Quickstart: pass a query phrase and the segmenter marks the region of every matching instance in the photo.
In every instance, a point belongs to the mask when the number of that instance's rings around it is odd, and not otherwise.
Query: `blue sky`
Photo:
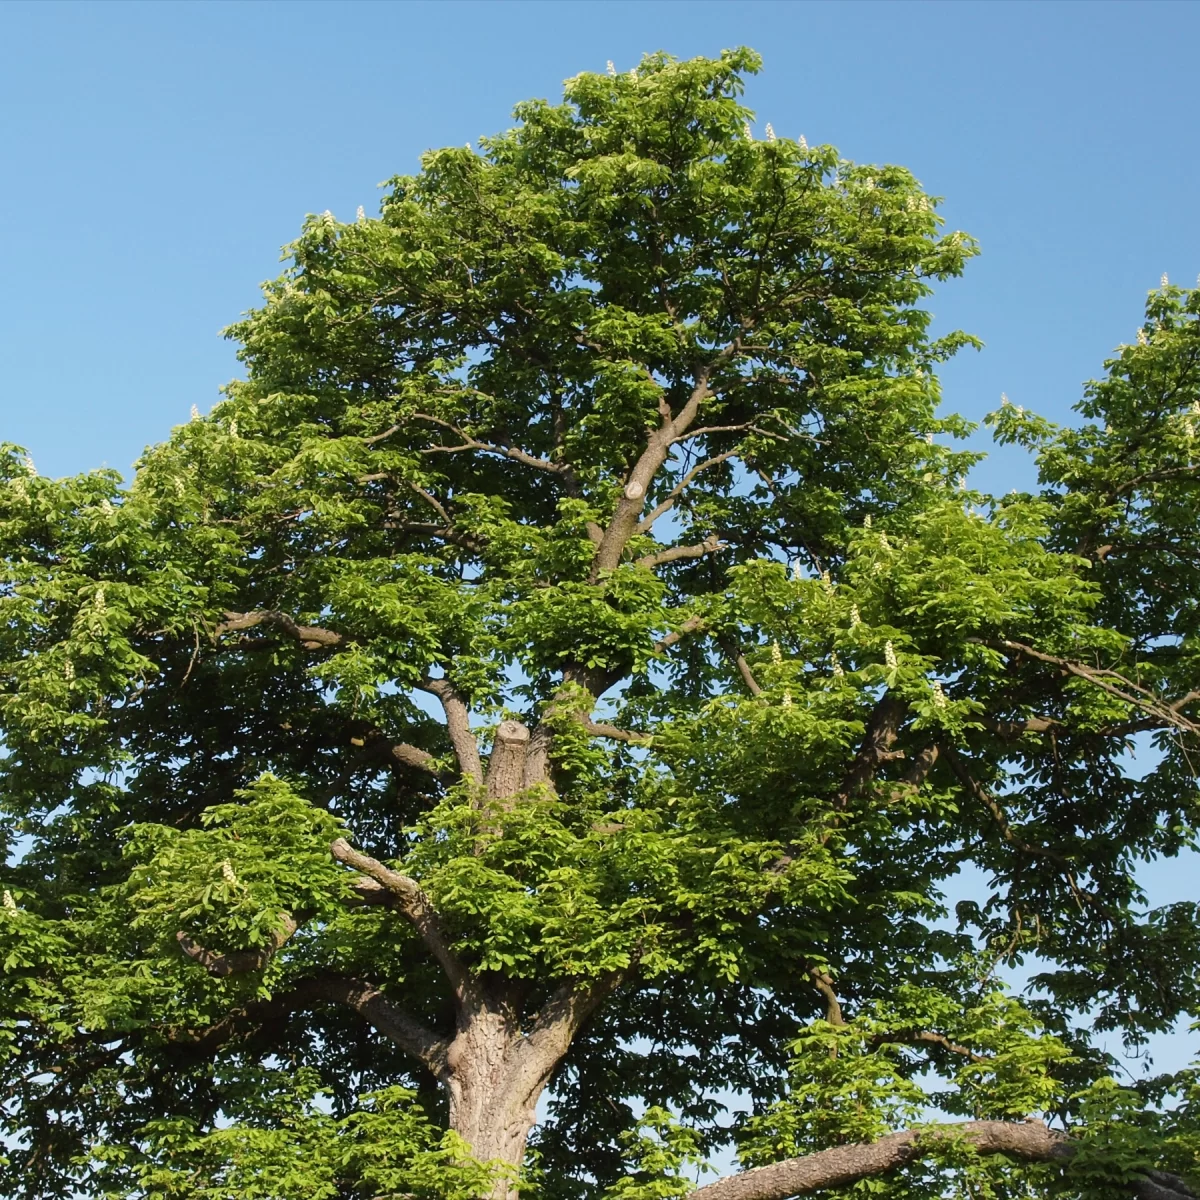
[[[943,373],[947,406],[977,419],[1007,393],[1015,402],[1062,420],[1114,344],[1133,339],[1145,294],[1164,274],[1189,284],[1200,270],[1200,164],[1194,90],[1200,5],[1180,3],[771,3],[735,2],[471,3],[17,3],[0,4],[0,216],[7,232],[0,316],[0,438],[26,445],[43,473],[62,474],[107,464],[126,471],[144,445],[160,439],[196,405],[206,411],[238,365],[218,330],[256,302],[258,284],[278,271],[278,254],[308,212],[375,210],[379,180],[413,169],[423,149],[471,141],[507,126],[513,103],[532,96],[558,97],[563,77],[613,61],[625,69],[651,49],[688,57],[746,43],[766,56],[747,101],[782,134],[835,144],[848,159],[904,164],[945,201],[946,224],[977,236],[983,255],[932,300],[940,331],[961,326],[985,339],[985,351],[965,354]],[[1000,491],[1032,482],[1027,463],[1008,451],[979,472],[977,483]],[[1157,901],[1192,894],[1195,874],[1176,865],[1147,876]]]
[[[306,212],[375,210],[378,181],[411,168],[426,147],[462,143],[507,126],[512,103],[530,96],[557,97],[563,77],[662,47],[682,57],[747,43],[765,54],[765,72],[750,84],[749,103],[782,133],[835,144],[850,159],[904,164],[945,201],[947,223],[978,236],[984,254],[932,301],[940,328],[964,327],[987,341],[945,372],[947,405],[976,417],[995,405],[1001,390],[1026,407],[1063,415],[1114,344],[1132,338],[1145,293],[1165,271],[1182,283],[1200,272],[1200,228],[1195,219],[1200,177],[1193,87],[1200,7],[1192,4],[750,3],[55,3],[0,5],[0,206],[7,243],[0,307],[0,437],[27,445],[41,470],[58,475],[106,463],[122,469],[196,405],[206,411],[237,365],[217,331],[251,305]],[[1005,490],[1024,478],[1024,464],[1014,457],[979,478]]]

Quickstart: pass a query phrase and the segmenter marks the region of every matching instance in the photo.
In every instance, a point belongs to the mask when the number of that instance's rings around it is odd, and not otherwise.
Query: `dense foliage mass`
[[[1036,456],[1042,491],[992,498],[964,488],[974,456],[952,444],[969,426],[941,411],[936,366],[971,338],[930,339],[922,299],[975,252],[905,169],[852,165],[829,147],[753,132],[738,96],[756,56],[744,51],[570,79],[563,104],[524,103],[509,133],[424,157],[420,174],[393,179],[377,219],[310,218],[263,306],[233,328],[247,369],[220,404],[147,452],[128,488],[111,471],[48,480],[14,447],[0,461],[0,797],[6,853],[0,914],[4,1196],[292,1199],[511,1195],[638,1200],[688,1192],[699,1161],[732,1141],[745,1169],[699,1193],[712,1200],[884,1188],[894,1196],[1185,1195],[1200,1152],[1200,1075],[1122,1083],[1094,1034],[1113,1030],[1134,1045],[1198,1009],[1196,905],[1146,911],[1136,870],[1195,844],[1200,710],[1200,293],[1164,285],[1150,295],[1144,326],[1086,391],[1077,428],[1058,428],[1007,403],[990,418],[998,438]],[[1033,1000],[1006,994],[997,973],[1016,963],[1039,972]],[[978,875],[986,900],[945,911],[961,870]]]

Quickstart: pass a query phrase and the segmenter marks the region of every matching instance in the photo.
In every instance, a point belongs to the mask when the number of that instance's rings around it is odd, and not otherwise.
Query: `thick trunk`
[[[486,1003],[468,1013],[448,1053],[444,1082],[449,1097],[449,1127],[466,1140],[476,1160],[496,1163],[504,1168],[491,1194],[491,1200],[516,1200],[515,1182],[524,1160],[528,1137],[535,1121],[536,1104],[561,1054],[535,1043],[518,1028],[510,1012]]]

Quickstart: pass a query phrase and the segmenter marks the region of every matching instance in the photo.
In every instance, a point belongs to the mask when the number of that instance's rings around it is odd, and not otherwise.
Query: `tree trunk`
[[[561,1056],[558,1039],[553,1046],[525,1035],[508,1007],[485,1001],[472,1006],[463,1016],[458,1033],[447,1054],[444,1082],[449,1098],[449,1125],[469,1144],[473,1156],[482,1162],[494,1162],[508,1169],[497,1180],[489,1200],[516,1200],[516,1178],[523,1164],[529,1134],[534,1124],[537,1102]]]

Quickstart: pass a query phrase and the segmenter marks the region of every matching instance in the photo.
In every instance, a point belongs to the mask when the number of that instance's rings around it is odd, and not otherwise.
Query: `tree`
[[[3,736],[5,1196],[294,1198],[431,1196],[668,1197],[689,1191],[691,1165],[731,1138],[746,1170],[700,1189],[703,1200],[764,1200],[888,1179],[890,1193],[1187,1195],[1198,1152],[1196,1075],[1120,1087],[1090,1031],[1118,1030],[1133,1046],[1198,1007],[1195,905],[1145,912],[1134,868],[1195,844],[1200,292],[1154,291],[1143,330],[1087,392],[1079,429],[1061,429],[1006,404],[992,419],[998,436],[1037,455],[1043,491],[994,499],[962,488],[975,455],[949,444],[970,426],[941,411],[935,367],[972,338],[931,339],[921,300],[975,252],[903,168],[853,166],[830,148],[752,132],[738,96],[759,60],[747,50],[682,63],[656,54],[627,74],[577,75],[560,105],[525,103],[507,134],[425,156],[419,174],[392,180],[378,219],[310,218],[263,306],[232,328],[248,372],[216,407],[146,453],[129,488],[109,471],[50,481],[10,446],[0,493]],[[1006,994],[995,971],[1020,962],[1040,972],[1032,1000]],[[944,910],[961,869],[978,869],[988,898]],[[1157,751],[1148,773],[1130,766],[1131,738]]]

